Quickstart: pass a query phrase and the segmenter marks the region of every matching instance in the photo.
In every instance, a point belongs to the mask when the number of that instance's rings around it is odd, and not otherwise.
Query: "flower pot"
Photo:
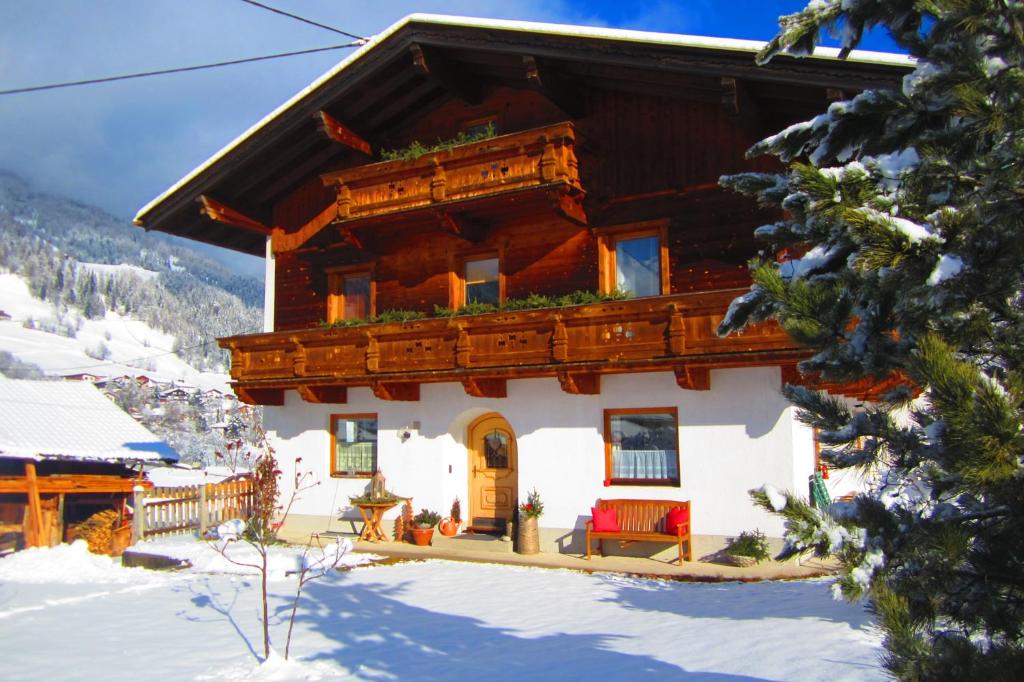
[[[449,537],[455,536],[458,532],[459,528],[459,523],[450,517],[447,517],[442,520],[438,526],[438,529],[442,535]]]
[[[517,547],[517,552],[521,554],[535,554],[539,553],[539,540],[538,519],[535,517],[520,517]]]
[[[431,545],[432,536],[434,531],[434,527],[422,528],[414,526],[411,530],[413,537],[414,544],[421,546],[427,546]]]

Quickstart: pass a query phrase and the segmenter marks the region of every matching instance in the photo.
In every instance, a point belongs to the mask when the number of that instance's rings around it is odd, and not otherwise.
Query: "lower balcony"
[[[808,355],[774,323],[755,325],[738,334],[721,339],[714,333],[731,300],[745,289],[664,296],[576,306],[341,328],[314,329],[223,338],[218,342],[232,353],[231,373],[237,394],[245,403],[283,405],[284,390],[296,390],[309,402],[343,403],[349,386],[369,386],[381,400],[418,400],[421,383],[461,382],[468,394],[484,397],[505,397],[507,379],[557,377],[564,392],[586,394],[599,393],[601,374],[673,370],[680,387],[692,390],[709,390],[711,369],[771,365],[789,366]]]

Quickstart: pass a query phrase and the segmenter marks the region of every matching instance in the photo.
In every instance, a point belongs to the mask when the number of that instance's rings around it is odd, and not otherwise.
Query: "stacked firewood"
[[[77,539],[87,540],[90,552],[98,554],[110,554],[114,530],[118,523],[118,512],[113,509],[106,509],[94,514],[76,527],[74,533]]]

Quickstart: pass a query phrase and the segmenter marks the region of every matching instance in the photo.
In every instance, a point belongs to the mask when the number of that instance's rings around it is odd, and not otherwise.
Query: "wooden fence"
[[[138,541],[147,536],[198,532],[202,537],[209,528],[231,519],[247,518],[253,511],[253,482],[251,476],[221,483],[178,487],[157,487],[150,490],[134,490],[134,539]]]

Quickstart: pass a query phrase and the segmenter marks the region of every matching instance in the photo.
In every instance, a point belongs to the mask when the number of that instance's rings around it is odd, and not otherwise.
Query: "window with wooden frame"
[[[669,272],[668,239],[668,220],[662,220],[604,229],[598,234],[599,288],[602,293],[608,293],[614,290],[624,291],[634,297],[664,295],[671,294]]]
[[[333,268],[328,270],[327,322],[334,322],[344,320],[370,320],[375,314],[375,284],[373,279],[372,268],[362,265],[354,267]]]
[[[604,410],[605,480],[607,484],[624,485],[678,486],[680,482],[678,447],[678,413],[675,407],[658,408],[610,409]]]
[[[463,256],[452,268],[451,307],[458,308],[472,303],[487,304],[498,306],[505,300],[505,286],[500,253],[488,252]]]
[[[377,415],[372,413],[365,414],[337,414],[330,417],[330,445],[331,477],[371,477],[377,468],[377,436],[378,432]]]

